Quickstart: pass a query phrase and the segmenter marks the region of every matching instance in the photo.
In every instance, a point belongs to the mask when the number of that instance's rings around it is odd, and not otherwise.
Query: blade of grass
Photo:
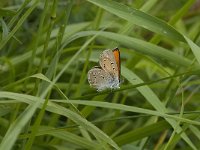
[[[48,8],[48,3],[45,2],[44,6],[43,11],[40,17],[41,17],[40,20],[39,25],[35,39],[34,41],[33,39],[33,44],[34,42],[31,52],[32,52],[28,67],[27,74],[26,76],[29,76],[33,73],[31,73],[35,57],[36,57],[36,51],[38,48],[38,44],[41,39],[42,31],[45,19],[46,14],[47,15],[48,10],[49,6]],[[24,84],[24,88],[26,88],[26,83],[27,85],[28,81],[27,79]]]
[[[183,35],[177,31],[171,26],[161,20],[149,15],[142,12],[138,10],[128,7],[119,3],[113,1],[101,0],[102,1],[94,0],[87,0],[90,2],[100,7],[105,9],[110,12],[122,18],[139,26],[141,26],[156,33],[158,33],[164,36],[167,36],[173,39],[175,39],[184,42],[186,41],[190,46],[195,56],[199,63],[200,63],[200,57],[199,52],[200,48],[194,43]],[[190,0],[183,8],[177,15],[172,18],[170,22],[173,23],[183,14],[183,12],[187,11],[190,6],[196,1],[194,0]]]
[[[7,131],[5,136],[3,138],[0,145],[0,149],[7,150],[11,150],[19,135],[23,128],[33,115],[39,104],[39,102],[35,102],[35,104],[30,105],[25,109],[23,113],[21,113],[19,117],[13,122]],[[3,98],[5,95],[3,96],[2,94]]]
[[[61,25],[60,29],[59,30],[57,38],[55,42],[56,47],[55,45],[56,52],[55,50],[56,54],[55,55],[51,61],[51,62],[45,74],[46,77],[51,80],[54,74],[55,76],[58,62],[63,50],[63,46],[62,48],[61,45],[63,38],[68,22],[68,21],[73,3],[69,1],[68,0],[68,4],[66,8],[65,14],[65,18],[63,18],[64,22],[64,25]],[[39,86],[39,90],[38,93],[43,93],[41,92],[45,90],[48,85],[49,84],[43,81],[42,82]]]
[[[137,88],[138,90],[145,98],[156,110],[160,112],[165,113],[167,112],[167,110],[164,105],[159,99],[153,91],[147,86],[145,86]],[[168,122],[175,130],[178,134],[181,133],[181,136],[190,147],[194,149],[197,149],[190,139],[189,138],[184,132],[182,134],[181,132],[183,131],[181,127],[179,125],[178,126],[176,121],[166,118],[165,118]],[[134,85],[135,84],[141,83],[143,82],[138,76],[128,69],[124,67],[122,67],[122,73],[127,80]]]
[[[6,38],[6,36],[7,36],[9,32],[9,28],[8,27],[3,19],[4,18],[0,18],[0,20],[3,32],[2,33],[2,39]]]
[[[38,0],[24,13],[24,14],[19,20],[15,26],[12,31],[11,30],[7,37],[3,39],[0,41],[0,51],[10,39],[11,38],[12,38],[17,31],[21,26],[27,18],[36,7],[38,3]]]
[[[200,65],[200,47],[197,45],[195,43],[185,36],[184,37],[191,49],[194,55],[197,60],[197,61]]]
[[[177,130],[180,125],[181,121],[178,121],[176,127],[175,126],[174,130],[171,135],[170,138],[164,148],[164,150],[169,150],[172,148],[169,148],[169,144],[170,146],[172,142],[176,141],[175,138],[176,133],[178,133],[178,131]],[[180,93],[182,93],[181,102],[181,108],[180,112],[179,117],[183,117],[184,107],[184,102],[183,101],[184,97],[183,88],[181,84],[182,83],[179,83],[179,87],[180,87],[182,92]],[[181,133],[179,133],[179,137],[180,135]],[[183,131],[184,131],[183,129],[182,133]]]
[[[175,64],[186,67],[189,67],[192,63],[192,61],[188,60],[188,59],[173,52],[169,51],[166,49],[155,45],[138,39],[123,35],[115,33],[103,31],[97,32],[99,31],[85,31],[77,33],[76,37],[82,37],[91,35],[96,34],[98,33],[99,35],[109,39],[114,40],[127,47],[129,47],[133,49],[138,52],[156,57],[157,59],[161,59],[167,60],[172,63]]]
[[[103,132],[91,123],[89,122],[84,118],[70,110],[63,107],[59,105],[55,104],[51,102],[48,102],[46,109],[46,110],[57,114],[62,115],[67,117],[78,124],[79,125],[86,129],[92,134],[96,137],[100,139],[104,142],[109,144],[113,147],[118,150],[120,150],[120,149],[116,143],[108,136]],[[38,106],[38,103],[40,108],[41,108],[44,102],[44,100],[38,97],[30,96],[31,95],[20,94],[9,92],[0,92],[0,98],[4,98],[15,99],[22,101],[26,103],[30,103],[35,107],[30,107],[31,109],[32,114],[23,119],[24,120],[28,121],[35,111],[35,110]],[[15,129],[13,130],[18,130],[23,128],[23,126],[15,126],[11,126]],[[8,136],[4,137],[4,140],[8,142],[10,140]],[[3,145],[3,149],[5,146],[4,141]],[[18,131],[18,134],[15,136],[17,137],[19,133]],[[11,136],[12,136],[12,134],[8,134]],[[34,112],[33,110],[34,108]],[[7,142],[6,144],[8,144]],[[6,148],[5,150],[7,150]]]
[[[188,0],[183,7],[176,12],[170,19],[168,22],[168,24],[173,25],[185,15],[194,3],[196,1],[194,0]],[[155,35],[151,38],[150,42],[156,44],[158,44],[160,42],[161,38],[161,36],[159,35]]]
[[[121,145],[125,145],[126,144],[131,143],[140,139],[142,139],[146,137],[151,136],[154,134],[161,132],[164,130],[169,129],[170,127],[170,125],[165,121],[159,121],[161,122],[154,123],[150,125],[143,127],[138,128],[134,130],[129,131],[114,138],[114,140],[117,144],[121,146]]]
[[[182,35],[178,32],[171,26],[167,24],[161,20],[136,9],[129,7],[114,1],[100,0],[102,1],[96,0],[86,0],[88,1],[102,8],[103,8],[109,12],[116,15],[117,16],[122,18],[137,25],[159,34],[170,37],[170,38],[175,39],[181,41],[185,41]]]
[[[0,17],[12,16],[15,15],[16,12],[12,10],[3,8],[0,8]]]
[[[129,111],[132,112],[145,114],[158,116],[174,119],[178,121],[181,121],[190,124],[192,124],[200,126],[200,122],[192,120],[186,119],[187,118],[182,118],[178,116],[173,115],[175,113],[172,113],[172,115],[164,113],[152,110],[140,108],[132,106],[129,106],[121,104],[117,104],[106,102],[93,101],[81,100],[67,100],[69,101],[63,100],[51,100],[50,102],[49,100],[48,106],[51,106],[55,104],[52,102],[65,103],[70,103],[82,105],[92,106],[105,108],[114,109],[125,111]],[[36,100],[37,101],[40,101],[41,104],[45,103],[44,102],[44,100],[30,95],[21,94],[9,92],[0,92],[0,98],[5,98],[16,99],[17,101],[12,101],[11,99],[11,103],[19,101],[24,102],[30,104],[34,104]],[[26,98],[21,98],[24,96]],[[5,103],[5,101],[2,102]],[[42,105],[40,106],[42,107]],[[57,106],[56,104],[55,106]],[[197,113],[199,113],[198,111]]]
[[[88,149],[95,149],[96,147],[100,147],[100,145],[95,141],[87,140],[87,139],[70,132],[66,131],[65,130],[67,129],[62,130],[64,129],[59,129],[47,127],[42,127],[37,134],[37,136],[47,135],[51,135],[52,136],[66,141],[74,144],[80,146],[78,147],[85,149],[83,148]],[[25,138],[27,137],[22,137]]]
[[[19,16],[22,12],[27,6],[31,1],[32,0],[25,0],[18,10],[17,11],[14,17],[10,20],[9,25],[8,23],[9,28],[12,28],[15,22],[18,20]]]
[[[189,126],[189,127],[192,132],[198,139],[200,142],[200,132],[199,128],[196,127],[192,125]]]
[[[107,102],[95,101],[79,100],[67,100],[69,101],[61,100],[50,100],[53,102],[66,103],[70,103],[82,105],[92,106],[106,108],[119,110],[124,111],[139,113],[146,114],[154,116],[160,116],[166,118],[174,119],[175,120],[180,121],[191,124],[198,125],[199,127],[200,123],[200,122],[191,120],[190,119],[182,118],[178,116],[172,115],[166,114],[166,113],[153,110],[140,108],[138,107],[131,106],[120,104],[116,104]]]
[[[74,24],[67,26],[66,31],[65,29],[65,34],[64,38],[67,38],[77,32],[84,29],[85,28],[90,24],[88,23],[79,23],[81,24],[77,23],[79,24]],[[19,65],[24,62],[25,62],[32,57],[32,50],[29,49],[28,52],[25,53],[10,59],[11,63],[15,66]],[[36,51],[36,55],[38,55],[42,53],[43,45],[42,45],[38,47]],[[2,66],[2,72],[4,72],[9,71],[9,67],[5,65],[6,66]],[[58,30],[55,29],[52,33],[51,38],[55,37],[57,34]],[[50,49],[54,46],[55,42],[56,41],[51,41],[49,44],[49,49]]]

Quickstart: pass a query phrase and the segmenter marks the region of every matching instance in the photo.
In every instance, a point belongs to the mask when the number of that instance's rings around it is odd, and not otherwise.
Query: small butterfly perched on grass
[[[92,69],[88,71],[88,81],[91,87],[96,88],[98,92],[99,91],[102,91],[109,88],[114,89],[121,88],[119,87],[120,81],[120,73],[121,69],[120,56],[120,52],[118,48],[116,48],[112,50],[104,50],[100,55],[99,62],[100,66],[96,66],[92,68]]]

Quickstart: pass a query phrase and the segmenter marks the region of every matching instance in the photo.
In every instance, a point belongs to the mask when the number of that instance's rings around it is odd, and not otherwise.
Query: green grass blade
[[[93,141],[89,140],[85,139],[85,138],[68,131],[64,131],[67,129],[63,128],[65,129],[59,129],[47,127],[43,127],[38,131],[37,136],[48,135],[50,135],[55,137],[66,141],[74,144],[79,146],[81,148],[91,149],[95,149],[95,148],[100,146],[94,139]],[[26,136],[21,137],[24,138],[26,138]]]
[[[165,113],[167,112],[167,110],[164,105],[159,99],[155,93],[147,86],[145,86],[137,88],[138,90],[145,98],[156,110],[160,112]],[[178,134],[180,133],[182,138],[194,149],[198,149],[195,146],[186,134],[183,132],[182,128],[179,125],[178,126],[176,121],[166,118],[165,118],[171,126],[175,129]],[[131,83],[134,85],[134,84],[138,84],[143,82],[138,76],[128,69],[124,67],[122,67],[122,73],[125,78]]]
[[[163,21],[159,19],[149,15],[143,12],[138,10],[113,1],[101,0],[102,1],[96,0],[87,0],[90,2],[102,8],[103,8],[109,12],[116,15],[117,16],[122,18],[137,25],[147,29],[151,31],[171,38],[174,39],[181,41],[185,41],[182,35],[174,29],[174,28]]]
[[[90,24],[86,22],[87,23],[74,24],[67,26],[65,33],[64,38],[69,38],[69,36],[70,36],[81,30],[82,30],[88,26]],[[24,62],[25,62],[31,58],[32,56],[32,51],[30,50],[27,51],[29,52],[26,52],[18,56],[18,55],[10,59],[11,63],[15,66],[19,65]],[[36,51],[36,55],[38,55],[42,53],[43,45],[41,45],[41,47],[40,45]],[[58,29],[55,29],[52,31],[51,38],[53,38],[57,35],[58,31]],[[4,72],[9,71],[9,67],[6,65],[4,66],[2,66],[2,72]],[[51,41],[49,44],[49,48],[52,48],[54,46],[55,42],[56,41]]]
[[[200,47],[194,43],[194,42],[185,36],[184,37],[191,49],[198,63],[200,64]]]
[[[14,27],[12,31],[11,30],[7,37],[5,38],[4,39],[0,41],[0,51],[4,46],[10,39],[11,38],[13,37],[16,32],[21,26],[23,23],[31,13],[36,7],[38,3],[38,1],[36,1],[26,12],[25,14],[24,12],[24,14],[17,23],[15,27]]]
[[[101,32],[95,31],[87,31],[78,33],[74,36],[77,37],[82,37],[92,35],[99,34],[99,36],[104,36],[102,37],[117,41],[118,42],[124,46],[129,47],[140,53],[150,55],[162,60],[162,59],[167,60],[172,63],[175,64],[186,67],[189,67],[192,63],[193,62],[184,57],[177,54],[166,49],[155,45],[139,39],[134,38],[124,35],[110,32],[100,31]]]
[[[5,136],[4,136],[0,145],[0,149],[7,150],[11,150],[18,137],[20,133],[23,129],[26,124],[30,119],[33,115],[39,104],[38,102],[37,102],[33,104],[28,106],[20,116],[12,123],[7,132]],[[1,97],[8,97],[2,93]]]
[[[78,124],[79,125],[86,129],[92,134],[98,138],[99,138],[104,142],[109,144],[114,147],[114,148],[119,150],[120,149],[116,143],[109,137],[103,132],[91,123],[89,122],[84,118],[78,114],[74,113],[74,112],[59,105],[49,102],[47,105],[47,106],[46,110],[57,114],[62,115],[67,117]],[[35,107],[26,108],[32,113],[25,114],[29,115],[25,117],[27,118],[22,119],[28,121],[35,111],[38,106],[38,102],[39,103],[39,107],[42,107],[44,100],[38,97],[36,97],[28,95],[14,93],[8,92],[0,92],[0,98],[5,98],[14,99],[27,103],[31,104],[32,107],[32,105]],[[14,130],[16,130],[18,131],[16,137],[18,135],[20,131],[18,128],[18,126],[13,126]],[[6,137],[8,136],[4,137],[7,145],[8,143],[10,137]],[[4,141],[2,146],[3,148],[5,147],[5,143]],[[12,134],[7,134],[10,136],[12,136]],[[23,127],[22,125],[20,129],[24,128]],[[27,122],[22,122],[25,123]],[[14,139],[13,141],[14,144]],[[15,141],[16,139],[15,137]]]
[[[149,136],[153,136],[152,135],[162,131],[170,128],[170,125],[165,121],[159,121],[161,122],[154,123],[150,125],[144,127],[138,128],[132,131],[130,131],[126,133],[114,138],[114,140],[117,144],[122,145],[124,145],[135,141],[139,139],[142,139]]]

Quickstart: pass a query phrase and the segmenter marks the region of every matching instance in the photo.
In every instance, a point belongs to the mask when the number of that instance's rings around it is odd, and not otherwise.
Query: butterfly
[[[118,48],[114,48],[116,49],[110,50],[111,49],[105,50],[100,54],[99,61],[100,66],[96,66],[92,68],[92,69],[88,71],[88,81],[91,87],[95,88],[98,91],[102,91],[109,88],[114,89],[121,88],[119,87],[120,81],[121,64],[120,61],[120,52]]]

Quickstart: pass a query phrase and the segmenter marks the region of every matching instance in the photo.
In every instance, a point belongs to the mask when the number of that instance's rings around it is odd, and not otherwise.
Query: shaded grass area
[[[1,32],[0,37],[0,126],[0,148],[5,150],[14,149],[92,149],[149,149],[160,150],[183,149],[192,149],[196,150],[200,148],[199,113],[199,102],[200,46],[200,24],[199,20],[200,6],[198,0],[185,0],[172,2],[166,0],[160,1],[156,0],[146,1],[141,0],[127,1],[89,0],[85,1],[75,0],[60,1],[56,0],[52,1],[26,0],[22,3],[10,0],[1,4],[0,15]],[[106,49],[111,49],[119,47],[121,54],[121,74],[122,82],[119,89],[114,90],[108,89],[106,91],[98,92],[90,87],[87,81],[87,71],[98,64],[99,54]]]

